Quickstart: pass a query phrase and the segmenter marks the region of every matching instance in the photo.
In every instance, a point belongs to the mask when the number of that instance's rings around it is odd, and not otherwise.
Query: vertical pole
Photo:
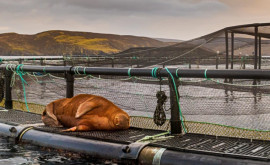
[[[228,62],[229,54],[229,50],[228,37],[228,32],[226,29],[225,33],[225,37],[226,47],[226,69],[230,68],[228,67],[229,65],[229,60]]]
[[[246,57],[243,57],[243,69],[246,69]]]
[[[191,58],[189,58],[189,69],[191,69]]]
[[[256,25],[255,30],[255,38],[254,53],[254,69],[257,69],[257,65],[258,61],[257,62],[258,50],[258,28]]]
[[[74,95],[74,75],[72,73],[68,72],[65,73],[66,81],[66,98],[72,98]]]
[[[44,59],[42,57],[40,60],[40,65],[43,66],[44,64]]]
[[[12,75],[12,71],[5,70],[5,108],[8,109],[13,109],[12,96],[12,87],[10,86],[11,82]]]
[[[112,57],[112,68],[114,68],[114,57]]]
[[[219,58],[217,54],[216,59],[216,69],[218,69],[219,62]]]
[[[174,79],[174,80],[176,84],[177,94],[178,92],[178,88],[179,84],[177,79],[177,82],[175,78],[174,78],[172,79],[169,75],[168,79],[169,81],[170,94],[170,98],[171,112],[171,118],[170,122],[171,126],[171,134],[180,134],[182,131],[180,116],[179,111],[179,107],[177,102],[176,93],[173,82],[173,79]],[[179,95],[178,96],[179,98]]]
[[[234,53],[234,33],[231,32],[231,69],[233,69]]]
[[[259,69],[261,69],[261,57],[262,59],[261,50],[261,36],[259,36]]]

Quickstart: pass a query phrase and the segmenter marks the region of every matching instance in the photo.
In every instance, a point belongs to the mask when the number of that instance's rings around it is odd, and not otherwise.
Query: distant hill
[[[0,34],[0,55],[75,55],[73,54],[80,55],[82,54],[87,55],[100,55],[116,53],[123,51],[130,48],[139,47],[161,47],[170,45],[173,43],[168,43],[145,37],[141,37],[126,35],[122,35],[106,34],[86,32],[81,32],[65,31],[56,30],[52,31],[47,31],[32,35],[26,35],[14,33],[8,33]]]
[[[160,38],[153,38],[159,41],[166,42],[170,42],[175,43],[184,42],[182,40],[174,39]]]

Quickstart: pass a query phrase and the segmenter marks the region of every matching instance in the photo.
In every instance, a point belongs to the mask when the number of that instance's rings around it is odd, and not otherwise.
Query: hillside
[[[125,50],[130,48],[139,47],[160,47],[170,45],[170,43],[168,43],[145,37],[141,37],[125,35],[121,35],[105,34],[86,32],[59,31],[58,31],[47,31],[32,35],[25,35],[14,33],[8,33],[0,34],[0,55],[71,55],[75,54],[78,55],[82,54],[87,55],[97,55],[117,53]]]

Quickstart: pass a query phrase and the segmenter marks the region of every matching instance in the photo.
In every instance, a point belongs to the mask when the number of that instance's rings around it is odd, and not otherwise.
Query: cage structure
[[[269,109],[268,102],[269,98],[270,86],[268,79],[270,78],[269,70],[194,70],[174,68],[168,69],[154,68],[150,69],[122,68],[107,68],[73,67],[64,66],[60,67],[15,65],[1,65],[1,69],[6,69],[5,78],[5,97],[1,103],[2,106],[41,114],[47,104],[57,99],[68,97],[82,93],[94,94],[105,97],[127,112],[132,117],[131,126],[138,128],[169,131],[174,134],[181,133],[183,134],[190,133],[251,139],[269,140]],[[153,119],[162,120],[162,117],[158,118],[154,116],[158,103],[157,92],[163,91],[167,96],[167,101],[161,106],[166,116],[165,122],[161,125],[156,125]]]

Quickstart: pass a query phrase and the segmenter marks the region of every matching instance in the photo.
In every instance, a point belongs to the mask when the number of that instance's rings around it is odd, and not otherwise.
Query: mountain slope
[[[10,33],[0,34],[0,55],[70,55],[74,54],[78,55],[82,54],[87,55],[96,55],[117,53],[130,48],[137,47],[160,47],[170,45],[170,43],[163,42],[153,39],[145,37],[141,37],[125,35],[102,34],[98,33],[83,32],[61,31],[56,30],[54,31],[47,31],[32,35],[25,35],[14,33]]]

